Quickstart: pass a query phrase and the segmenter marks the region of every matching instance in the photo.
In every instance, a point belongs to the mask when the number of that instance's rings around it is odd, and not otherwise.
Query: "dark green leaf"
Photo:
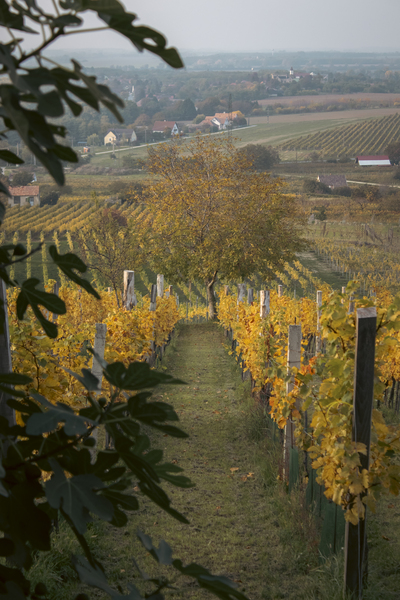
[[[238,600],[247,600],[247,597],[235,588],[235,583],[223,576],[214,576],[206,569],[200,565],[192,563],[184,567],[181,560],[175,559],[172,564],[180,572],[184,575],[192,577],[196,579],[201,587],[205,588],[223,600],[232,600],[235,598]]]
[[[53,475],[50,481],[46,483],[45,491],[49,503],[52,507],[57,509],[62,507],[63,511],[67,514],[80,534],[85,534],[89,512],[96,514],[102,519],[107,521],[111,521],[113,514],[113,507],[111,502],[107,498],[95,492],[105,487],[104,484],[99,478],[92,474],[85,474],[67,478],[58,463],[54,460],[50,459],[50,463],[53,470]]]
[[[139,362],[133,362],[126,368],[122,362],[115,362],[108,365],[104,372],[105,378],[113,385],[118,388],[125,390],[140,390],[153,387],[161,383],[166,384],[182,384],[182,381],[175,379],[168,375],[152,370],[147,363]]]
[[[88,429],[88,423],[93,424],[94,422],[75,414],[72,408],[65,404],[59,403],[54,405],[45,398],[39,394],[31,391],[31,396],[38,402],[47,409],[43,412],[32,414],[29,418],[26,424],[26,431],[28,435],[40,435],[57,429],[59,423],[65,423],[64,430],[67,436],[84,435]]]
[[[150,537],[139,530],[137,532],[137,536],[145,548],[155,559],[159,564],[168,565],[172,565],[172,549],[164,540],[160,540],[159,549],[154,546]]]
[[[17,315],[19,319],[23,319],[26,309],[30,305],[36,317],[49,337],[53,338],[57,337],[57,326],[46,319],[39,309],[39,304],[49,311],[56,314],[66,314],[65,303],[57,295],[37,290],[36,287],[40,282],[35,278],[31,278],[23,282],[16,304],[17,310]]]
[[[98,566],[94,567],[83,557],[73,557],[73,563],[81,581],[86,584],[100,589],[105,592],[114,600],[144,600],[137,590],[131,583],[128,587],[130,593],[127,595],[123,595],[118,592],[109,586],[105,575],[101,569]]]
[[[89,391],[99,391],[99,387],[100,383],[98,379],[88,369],[82,368],[82,376],[70,370],[70,369],[65,368],[63,369],[74,377]]]
[[[94,296],[95,298],[100,299],[100,297],[96,290],[92,287],[90,283],[77,275],[74,271],[78,271],[83,274],[87,271],[87,267],[79,257],[71,253],[63,255],[58,254],[57,248],[53,245],[49,248],[50,255],[55,263],[67,276],[70,279],[85,289],[90,294]]]
[[[24,163],[23,159],[22,159],[12,152],[8,150],[4,149],[0,149],[0,160],[2,160],[9,163],[16,164],[22,164]]]

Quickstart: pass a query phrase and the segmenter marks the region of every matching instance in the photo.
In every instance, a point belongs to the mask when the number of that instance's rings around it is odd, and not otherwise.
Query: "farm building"
[[[153,126],[153,133],[164,133],[165,129],[170,129],[171,131],[171,136],[173,135],[177,135],[179,134],[179,130],[178,125],[175,121],[169,121],[163,120],[165,121],[155,121],[154,125]]]
[[[40,197],[39,186],[22,186],[14,187],[10,186],[9,191],[12,196],[8,198],[8,202],[10,207],[17,206],[23,206],[28,204],[31,206],[40,206]]]
[[[135,142],[137,139],[135,131],[132,129],[117,129],[117,128],[109,131],[104,138],[104,145],[111,144],[117,145]]]
[[[347,181],[345,175],[338,174],[336,175],[321,175],[317,177],[317,181],[326,185],[331,189],[346,187],[348,187]]]
[[[377,156],[356,156],[356,163],[360,166],[391,166],[391,163],[387,155],[381,155]]]

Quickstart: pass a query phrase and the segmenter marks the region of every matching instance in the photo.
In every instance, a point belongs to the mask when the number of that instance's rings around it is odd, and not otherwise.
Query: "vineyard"
[[[349,156],[354,157],[358,155],[383,154],[389,144],[398,140],[400,136],[400,114],[396,113],[392,115],[360,122],[303,136],[285,143],[279,148],[285,151],[318,151],[323,157],[338,156]]]

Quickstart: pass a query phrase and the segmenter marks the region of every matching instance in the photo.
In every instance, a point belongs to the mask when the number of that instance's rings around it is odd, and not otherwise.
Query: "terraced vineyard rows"
[[[95,204],[84,200],[79,202],[60,202],[55,206],[11,208],[7,210],[6,217],[4,222],[3,229],[6,239],[11,239],[16,230],[24,237],[30,230],[35,239],[43,231],[46,237],[50,237],[54,231],[65,233],[66,231],[73,232],[77,229],[86,226],[92,218],[93,213],[98,210]],[[121,211],[124,216],[128,218],[137,210],[142,210],[132,205],[126,207],[122,206]]]
[[[319,151],[322,156],[328,156],[345,155],[353,157],[357,155],[380,154],[384,153],[389,143],[400,140],[400,112],[392,115],[348,125],[303,136],[294,140],[290,140],[280,146],[280,150],[298,150]]]

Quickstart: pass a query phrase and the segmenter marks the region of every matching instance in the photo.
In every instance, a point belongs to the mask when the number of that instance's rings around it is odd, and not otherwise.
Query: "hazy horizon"
[[[374,52],[400,52],[400,43],[397,27],[400,16],[400,2],[396,0],[383,0],[378,7],[373,0],[338,0],[334,2],[321,4],[320,0],[307,0],[301,4],[296,0],[288,0],[284,3],[269,3],[259,0],[248,0],[243,11],[243,3],[238,0],[232,0],[229,4],[208,0],[195,5],[184,0],[142,0],[126,0],[124,4],[127,10],[138,15],[139,19],[136,23],[150,26],[166,35],[169,46],[175,46],[182,54],[197,53],[213,53],[295,51]],[[129,42],[117,34],[104,32],[68,36],[56,42],[51,48],[80,51],[85,49],[109,51],[136,51]],[[88,12],[85,16],[85,25],[94,26],[103,24]],[[48,0],[42,0],[43,5],[48,4]]]

